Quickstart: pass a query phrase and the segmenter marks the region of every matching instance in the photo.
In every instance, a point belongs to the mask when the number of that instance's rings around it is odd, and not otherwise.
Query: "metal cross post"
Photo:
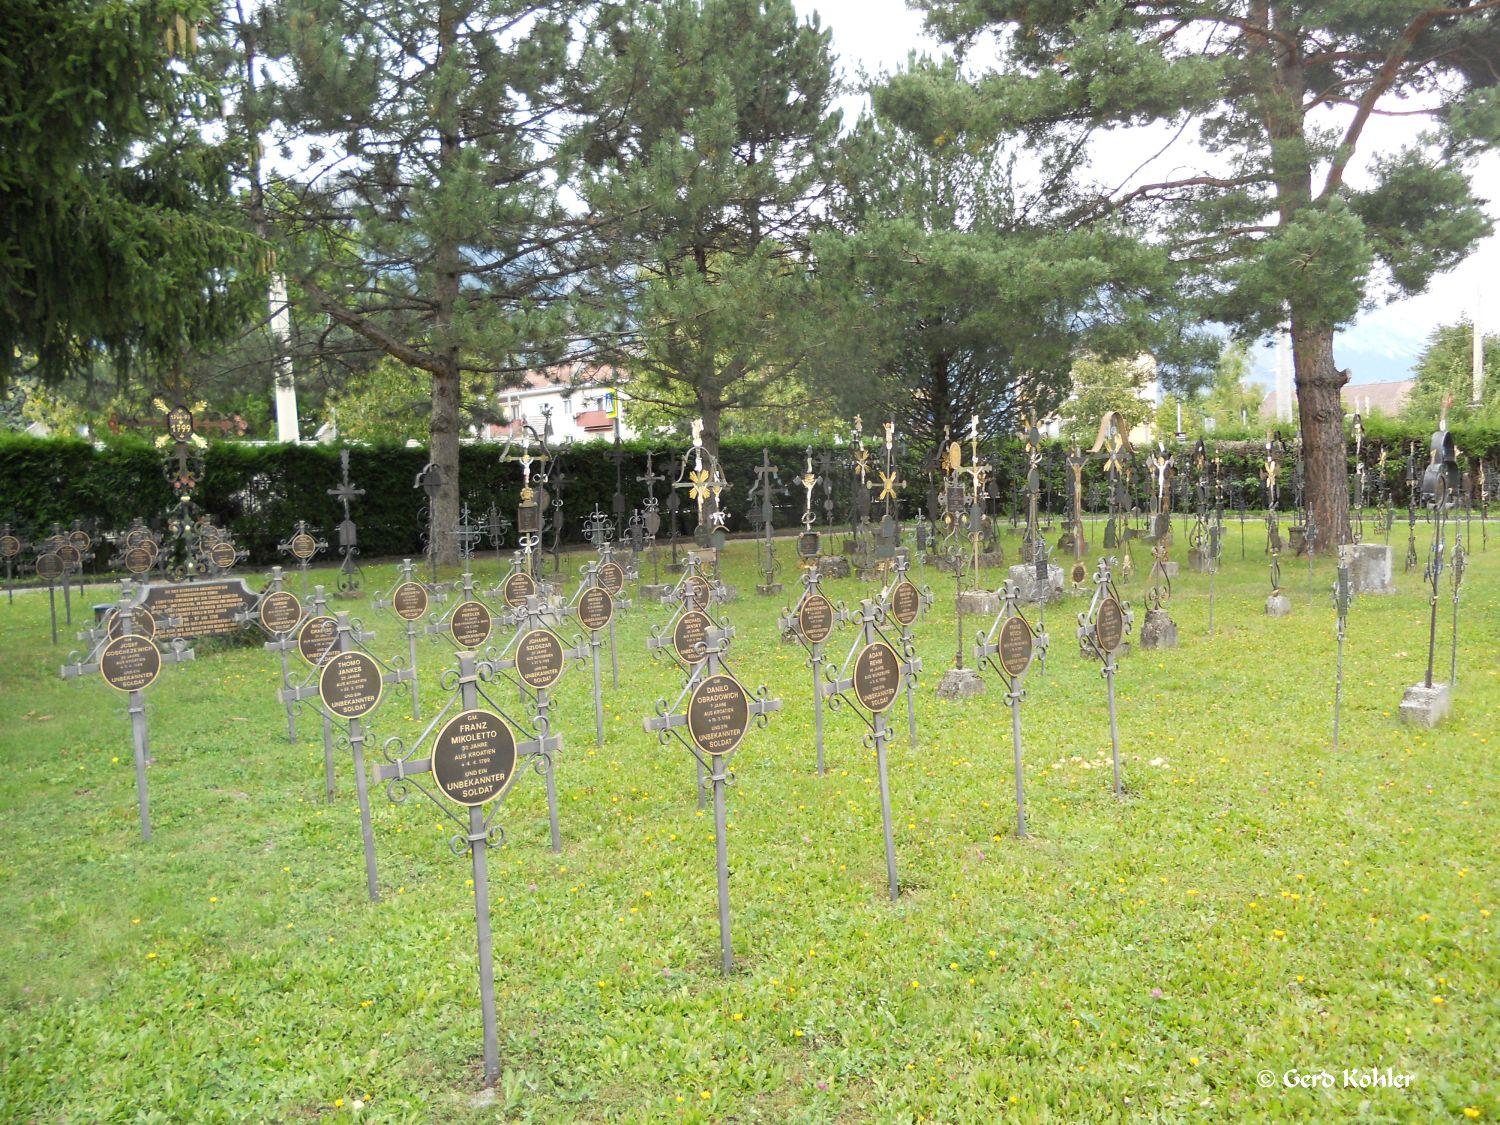
[[[1280,461],[1273,438],[1268,433],[1265,445],[1266,453],[1263,472],[1267,503],[1267,551],[1270,561],[1271,598],[1281,595],[1279,557],[1281,544],[1278,515]]]
[[[156,680],[163,663],[175,663],[194,660],[194,651],[181,639],[174,640],[167,651],[160,650],[151,638],[136,633],[134,629],[136,606],[132,591],[126,590],[105,621],[105,635],[86,656],[74,651],[60,670],[61,677],[68,680],[97,672],[113,688],[126,693],[131,727],[140,827],[143,842],[150,842],[152,833],[146,770],[152,762],[143,691]],[[167,622],[170,627],[180,626],[181,622],[175,619]]]
[[[1431,461],[1422,478],[1421,487],[1424,504],[1431,505],[1433,512],[1433,543],[1424,577],[1431,583],[1429,653],[1425,684],[1430,689],[1433,685],[1439,592],[1446,548],[1446,516],[1456,499],[1460,482],[1456,449],[1452,435],[1447,429],[1447,406],[1445,402],[1439,430],[1432,435],[1430,445]]]
[[[1416,455],[1416,442],[1410,442],[1406,481],[1408,488],[1408,543],[1404,566],[1404,571],[1409,572],[1417,566],[1418,560],[1416,544],[1416,514],[1421,478]]]
[[[278,551],[284,554],[290,554],[296,559],[301,573],[302,595],[304,599],[308,596],[308,576],[310,564],[313,557],[327,548],[327,543],[313,532],[305,520],[298,520],[292,534],[278,544]]]
[[[887,757],[889,735],[886,714],[902,687],[902,681],[914,679],[920,667],[918,663],[898,653],[880,627],[886,615],[880,604],[870,599],[863,599],[859,610],[860,629],[841,667],[827,670],[822,689],[832,709],[848,705],[870,729],[864,741],[867,748],[875,750],[881,801],[889,896],[894,903],[899,893]]]
[[[880,488],[876,498],[883,506],[882,515],[875,552],[878,563],[882,568],[888,567],[896,558],[901,546],[901,533],[899,505],[899,489],[903,482],[899,480],[899,470],[896,458],[894,421],[887,421],[884,425],[884,467],[877,470],[880,480]]]
[[[1355,442],[1354,488],[1353,493],[1354,519],[1352,529],[1353,543],[1358,544],[1363,541],[1363,520],[1366,501],[1366,486],[1367,470],[1363,461],[1362,450],[1364,435],[1363,420],[1357,411],[1353,416],[1352,425]]]
[[[346,448],[340,451],[341,480],[338,486],[327,490],[327,494],[338,500],[343,506],[343,519],[337,529],[339,551],[342,559],[337,581],[338,588],[342,593],[351,594],[359,587],[358,569],[353,559],[358,555],[357,528],[351,516],[350,503],[365,494],[365,490],[354,486],[349,478],[350,451]]]
[[[1213,521],[1210,527],[1208,541],[1209,552],[1208,559],[1209,583],[1209,628],[1211,638],[1215,632],[1214,620],[1215,600],[1215,579],[1222,555],[1224,534],[1224,504],[1225,498],[1221,459],[1217,454],[1213,461],[1214,470],[1213,475],[1214,502]]]
[[[754,468],[756,481],[750,492],[751,515],[757,516],[762,532],[761,553],[761,567],[765,582],[757,586],[757,593],[771,597],[782,592],[782,585],[775,582],[776,564],[774,541],[774,513],[775,485],[779,480],[780,468],[770,465],[768,449],[762,448],[762,462]]]
[[[909,579],[910,558],[904,553],[897,556],[893,566],[894,579],[883,588],[880,595],[880,604],[887,617],[899,624],[903,655],[916,673],[923,667],[916,653],[913,631],[914,625],[934,604],[934,592],[926,585],[919,587]],[[914,674],[906,680],[905,688],[910,746],[916,751],[918,744],[915,702],[917,680]]]
[[[824,643],[835,628],[850,619],[843,603],[831,603],[819,588],[819,573],[816,567],[803,568],[801,576],[804,591],[796,606],[786,611],[777,621],[782,634],[794,635],[808,653],[808,662],[812,675],[817,773],[821,776],[826,775],[824,748],[823,699],[821,687],[824,658]]]
[[[1332,750],[1337,753],[1339,745],[1343,668],[1343,657],[1347,618],[1353,595],[1349,564],[1349,547],[1341,544],[1338,549],[1338,562],[1336,580],[1334,588],[1334,602],[1336,610],[1336,634],[1337,648]]]
[[[674,570],[678,567],[678,544],[680,532],[679,521],[681,500],[674,483],[685,468],[674,454],[668,457],[667,472],[668,490],[666,500],[669,522],[669,543],[671,550],[670,568]]]
[[[599,583],[600,563],[590,563],[581,568],[581,584],[567,610],[589,629],[588,652],[592,667],[593,699],[596,733],[596,746],[604,746],[604,731],[600,651],[601,643],[599,626],[590,627],[582,621],[584,599],[599,603],[596,610],[591,604],[590,609],[606,618],[612,627],[615,607],[612,594]],[[540,619],[534,615],[534,598],[523,609],[532,628],[540,627]],[[594,590],[600,591],[607,600],[601,602],[596,595],[589,593]]]
[[[451,696],[409,748],[399,736],[386,740],[381,749],[386,760],[375,766],[376,781],[385,783],[389,802],[403,804],[414,787],[430,800],[460,829],[449,841],[450,850],[461,856],[466,850],[471,858],[475,905],[476,939],[483,1027],[485,1083],[492,1086],[500,1075],[487,860],[488,849],[504,841],[504,832],[495,822],[502,800],[519,772],[518,763],[523,756],[548,754],[545,735],[521,742],[516,736],[517,725],[479,685],[493,676],[493,669],[469,651],[457,652],[458,667],[444,672],[441,683]],[[415,753],[432,738],[430,756],[416,759]],[[467,807],[467,818],[452,811],[449,800]],[[422,783],[425,779],[449,799],[444,801]]]
[[[400,567],[399,578],[392,590],[372,600],[374,608],[391,608],[402,621],[408,649],[408,666],[413,674],[410,681],[412,714],[411,719],[421,721],[417,653],[418,621],[427,614],[430,597],[427,589],[415,579],[412,559],[405,558]]]
[[[533,768],[544,777],[547,797],[551,848],[554,853],[561,851],[560,825],[553,755],[563,747],[562,735],[552,733],[550,690],[561,677],[567,660],[583,661],[584,649],[579,637],[568,647],[550,623],[556,616],[556,610],[540,594],[532,594],[506,618],[515,630],[503,650],[485,663],[495,670],[510,673],[519,685],[522,699],[530,698],[533,706],[532,727],[538,733],[528,748],[520,749],[522,756],[534,756]],[[596,652],[596,685],[598,681]]]
[[[659,502],[655,492],[655,486],[658,481],[665,479],[654,471],[655,451],[647,451],[646,456],[646,472],[636,477],[637,481],[646,485],[647,492],[642,501],[642,522],[647,541],[652,563],[652,587],[660,587],[659,560],[657,538],[661,522]]]
[[[0,530],[0,558],[3,558],[5,567],[5,584],[9,603],[14,604],[13,570],[15,559],[27,545],[21,537],[14,534],[8,521]]]
[[[1452,608],[1453,612],[1450,675],[1450,687],[1457,687],[1457,659],[1460,591],[1467,565],[1467,555],[1461,533],[1455,528],[1454,541],[1450,569],[1452,588]]]
[[[1119,548],[1125,551],[1125,574],[1129,574],[1129,541],[1135,533],[1126,525],[1131,506],[1128,483],[1134,449],[1129,440],[1129,424],[1118,411],[1110,411],[1103,416],[1094,446],[1088,452],[1092,454],[1104,452],[1103,466],[1108,484],[1108,515],[1103,541],[1104,550]]]
[[[486,528],[491,545],[496,552],[497,564],[497,571],[504,568],[503,552],[507,534],[512,524],[500,511],[497,504],[492,501],[485,515],[483,523]]]
[[[613,608],[624,611],[632,608],[632,601],[624,595],[625,574],[623,568],[613,559],[614,546],[606,541],[601,547],[597,574],[599,583],[610,595],[614,603]],[[619,677],[618,650],[616,640],[615,615],[612,611],[609,616],[608,631],[612,680],[612,690],[618,691],[620,686]]]
[[[662,746],[675,739],[693,754],[702,769],[707,768],[713,788],[722,973],[727,977],[733,969],[729,906],[729,879],[725,790],[734,777],[728,767],[751,725],[767,727],[771,713],[781,711],[781,700],[770,698],[766,686],[748,694],[723,660],[727,639],[721,630],[710,630],[700,643],[704,676],[687,682],[673,705],[660,698],[656,705],[656,715],[642,720],[645,731],[656,734]]]
[[[1045,651],[1048,641],[1046,634],[1034,631],[1020,610],[1020,589],[1008,579],[1001,592],[1005,604],[987,632],[978,632],[975,645],[975,666],[987,666],[1001,675],[1006,687],[1006,700],[1011,709],[1018,838],[1026,838],[1025,808],[1020,706],[1025,697],[1024,677],[1038,651]]]
[[[1111,573],[1115,560],[1110,556],[1100,560],[1094,575],[1095,589],[1089,609],[1078,615],[1078,636],[1081,648],[1087,653],[1102,661],[1101,673],[1106,680],[1114,775],[1114,794],[1123,796],[1114,682],[1116,667],[1115,654],[1131,627],[1133,616],[1127,604],[1120,601]]]
[[[280,686],[276,695],[285,707],[289,743],[296,744],[296,702],[285,694],[292,686],[289,654],[297,649],[297,634],[307,614],[296,597],[285,590],[283,568],[274,565],[266,588],[256,600],[239,618],[245,624],[257,626],[270,640],[263,642],[263,649],[277,654],[280,667]]]

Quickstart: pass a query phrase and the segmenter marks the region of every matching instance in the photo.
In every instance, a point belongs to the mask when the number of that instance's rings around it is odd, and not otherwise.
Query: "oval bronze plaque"
[[[1001,628],[999,639],[999,654],[1001,665],[1006,674],[1013,678],[1023,675],[1029,667],[1033,654],[1033,639],[1031,630],[1025,620],[1017,615],[1006,619]]]
[[[429,601],[428,594],[424,586],[416,582],[405,582],[396,588],[392,596],[392,607],[397,616],[406,621],[413,621],[419,619],[427,612]]]
[[[72,531],[69,535],[69,539],[72,545],[81,553],[85,553],[90,549],[92,541],[90,536],[84,530],[79,529]]]
[[[1071,573],[1071,578],[1074,585],[1081,585],[1085,580],[1087,576],[1087,568],[1080,562],[1076,562],[1073,567]]]
[[[489,638],[492,627],[491,614],[485,605],[475,600],[467,600],[459,604],[455,609],[450,620],[450,631],[455,642],[463,649],[476,649],[484,645]]]
[[[158,676],[161,668],[161,656],[155,645],[144,636],[125,635],[110,641],[101,654],[99,665],[101,675],[107,684],[123,692],[140,691],[150,686]]]
[[[827,639],[833,630],[834,614],[832,605],[827,597],[819,593],[813,593],[804,599],[798,616],[799,630],[804,638],[810,643],[819,643]]]
[[[528,599],[537,593],[537,585],[533,578],[524,572],[516,571],[508,576],[502,585],[502,598],[508,607],[515,609],[523,606]]]
[[[899,692],[901,685],[901,662],[894,649],[885,641],[875,641],[865,646],[856,659],[853,672],[853,687],[860,704],[873,713],[883,712],[889,708]]]
[[[134,609],[124,612],[114,611],[108,616],[107,635],[111,638],[123,636],[124,617],[129,616],[131,627],[131,634],[150,639],[155,637],[157,630],[156,619],[143,609]]]
[[[128,572],[134,574],[142,574],[149,570],[155,561],[151,552],[140,546],[128,548],[124,556],[124,564]]]
[[[295,630],[302,617],[302,606],[296,596],[286,591],[277,591],[269,594],[263,599],[259,613],[260,622],[265,630],[273,635],[282,636],[289,634]]]
[[[614,610],[613,598],[608,590],[597,587],[592,587],[584,591],[579,601],[578,616],[580,623],[589,630],[596,631],[607,627],[611,621]]]
[[[210,553],[214,565],[222,571],[233,567],[237,559],[237,552],[232,543],[222,540],[213,545]]]
[[[515,778],[517,758],[515,734],[507,722],[494,713],[478,709],[459,713],[438,732],[432,749],[430,768],[437,787],[454,802],[469,806],[480,805],[503,794]]]
[[[290,545],[291,552],[296,559],[303,560],[310,559],[316,553],[317,545],[315,538],[310,534],[303,532],[293,536]]]
[[[48,552],[37,557],[35,565],[37,577],[51,584],[64,573],[64,567],[62,561],[56,553]]]
[[[555,634],[543,627],[526,631],[517,641],[515,652],[515,662],[517,673],[526,684],[535,689],[551,688],[560,678],[564,667],[564,655],[561,643]]]
[[[0,537],[0,557],[10,558],[19,554],[21,547],[20,539],[13,535],[7,534]]]
[[[623,588],[625,581],[624,571],[618,564],[611,561],[600,566],[598,570],[598,584],[612,596],[619,594]]]
[[[81,564],[81,555],[77,547],[70,542],[62,541],[53,552],[60,562],[68,569],[78,568]]]
[[[909,626],[916,620],[921,604],[920,592],[914,584],[908,580],[904,579],[896,585],[891,598],[891,615],[901,626]]]
[[[708,754],[717,756],[730,753],[740,744],[749,726],[749,699],[743,687],[731,676],[721,673],[707,678],[694,689],[687,707],[687,727],[694,744]]]
[[[125,543],[127,547],[134,547],[143,546],[145,541],[150,540],[150,534],[149,530],[143,527],[135,527],[126,532]]]
[[[298,633],[298,652],[307,663],[314,666],[321,664],[333,650],[337,639],[337,622],[333,617],[324,615],[307,618]]]
[[[1107,596],[1100,601],[1095,621],[1095,641],[1103,652],[1112,652],[1119,648],[1124,636],[1124,617],[1121,605],[1114,597]]]
[[[703,608],[709,604],[711,593],[711,588],[707,580],[698,575],[691,575],[684,582],[684,603],[693,608]]]
[[[699,663],[705,658],[701,648],[712,625],[707,615],[700,610],[694,609],[682,614],[673,630],[673,646],[682,661],[690,666]]]
[[[370,713],[379,703],[383,689],[380,667],[372,658],[360,651],[337,652],[323,667],[319,681],[320,698],[329,711],[337,717],[350,720],[360,718]]]

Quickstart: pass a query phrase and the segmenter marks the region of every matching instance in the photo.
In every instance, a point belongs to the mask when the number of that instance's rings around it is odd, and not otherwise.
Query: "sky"
[[[1368,309],[1335,338],[1335,362],[1351,370],[1353,384],[1406,378],[1433,328],[1473,314],[1477,303],[1486,333],[1500,332],[1500,236],[1499,232],[1482,241],[1471,256],[1451,271],[1434,278],[1424,294]],[[923,35],[920,15],[907,9],[903,0],[793,0],[802,15],[818,13],[824,26],[832,30],[833,44],[846,78],[856,82],[861,70],[872,73],[898,69],[912,51],[937,53],[938,47]],[[1475,176],[1476,194],[1489,201],[1488,211],[1500,229],[1500,153],[1491,153],[1479,162]],[[1365,160],[1381,151],[1395,151],[1412,129],[1410,122],[1374,119],[1366,130],[1366,140],[1374,140],[1362,155]],[[1269,384],[1274,378],[1274,358],[1269,343],[1256,350],[1254,377]],[[848,118],[858,114],[862,99],[852,96],[840,104]],[[1130,166],[1121,166],[1117,179],[1132,170]],[[1120,148],[1122,158],[1139,147]],[[1183,157],[1162,162],[1168,169]]]

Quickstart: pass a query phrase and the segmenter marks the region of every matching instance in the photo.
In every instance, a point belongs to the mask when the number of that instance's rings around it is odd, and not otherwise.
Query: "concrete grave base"
[[[737,601],[739,595],[737,586],[729,584],[721,584],[714,588],[712,596],[712,601],[718,604],[727,604]]]
[[[850,577],[851,569],[848,559],[841,556],[824,555],[818,558],[817,563],[818,574],[821,579],[836,579]]]
[[[1165,610],[1148,610],[1140,634],[1140,642],[1143,649],[1151,650],[1176,648],[1178,644],[1178,629],[1176,623]]]
[[[1446,683],[1436,683],[1429,687],[1422,683],[1406,688],[1399,709],[1400,717],[1404,724],[1426,728],[1434,728],[1451,715],[1451,697],[1449,687]]]
[[[983,590],[960,591],[956,599],[957,607],[965,614],[992,617],[999,612],[1000,600],[998,594]]]
[[[1052,602],[1061,600],[1064,586],[1064,572],[1058,564],[1049,564],[1047,581],[1043,583],[1038,582],[1035,567],[1027,564],[1020,564],[1009,568],[1008,573],[1010,581],[1015,584],[1020,592],[1020,600],[1028,603],[1045,601]]]
[[[780,596],[784,591],[784,585],[781,583],[772,583],[770,584],[757,584],[756,589],[757,594],[765,596]]]
[[[671,593],[673,587],[665,584],[644,584],[639,587],[639,597],[644,601],[659,602],[664,597]]]
[[[1197,573],[1206,573],[1210,570],[1211,562],[1208,550],[1204,548],[1191,548],[1188,553],[1188,564],[1191,571]]]
[[[954,700],[967,698],[986,692],[986,683],[973,669],[949,669],[944,673],[937,688],[937,697],[941,700]]]
[[[1269,597],[1265,604],[1265,611],[1268,616],[1278,618],[1288,616],[1291,610],[1291,604],[1288,598],[1282,594],[1276,594]]]
[[[1005,554],[1001,549],[996,551],[982,552],[979,557],[980,567],[992,569],[1001,567],[1006,565]]]
[[[1365,594],[1392,595],[1397,592],[1393,582],[1393,548],[1383,544],[1362,543],[1349,547],[1351,591],[1356,595]]]

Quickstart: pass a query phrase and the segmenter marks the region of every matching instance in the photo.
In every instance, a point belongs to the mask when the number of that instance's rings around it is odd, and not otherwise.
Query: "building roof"
[[[1374,383],[1347,384],[1340,390],[1345,412],[1366,415],[1378,412],[1393,417],[1399,415],[1404,408],[1414,386],[1414,380],[1409,379]],[[1264,400],[1260,409],[1262,419],[1273,420],[1278,416],[1277,393],[1273,390]]]
[[[587,387],[607,387],[628,381],[625,373],[610,365],[588,364],[581,362],[555,365],[543,369],[527,371],[517,386],[503,389],[499,392],[502,397],[508,394],[530,394],[562,391]]]

